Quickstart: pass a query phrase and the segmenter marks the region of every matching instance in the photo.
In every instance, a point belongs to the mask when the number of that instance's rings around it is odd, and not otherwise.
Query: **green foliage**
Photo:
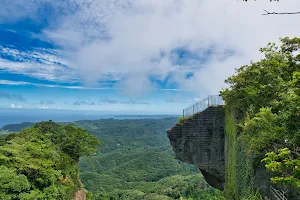
[[[119,120],[108,120],[82,121],[76,122],[76,125],[86,129],[104,142],[100,153],[89,158],[83,157],[79,163],[81,172],[80,176],[86,188],[95,195],[91,198],[98,199],[159,199],[157,200],[166,199],[222,199],[222,193],[210,187],[204,180],[199,171],[195,166],[186,164],[174,159],[174,155],[172,148],[166,135],[166,130],[176,123],[176,118],[169,118],[165,119]]]
[[[271,181],[276,184],[286,185],[291,186],[295,188],[300,188],[300,160],[298,159],[294,159],[291,152],[288,148],[278,149],[278,153],[272,152],[267,153],[265,158],[261,161],[266,163],[266,169],[273,172],[277,175],[271,178]]]
[[[178,121],[179,123],[183,123],[186,119],[186,117],[179,117]]]
[[[9,174],[13,175],[3,179],[3,187],[8,184],[18,186],[18,193],[14,193],[15,187],[5,190],[0,187],[0,191],[6,196],[1,199],[72,199],[74,194],[81,186],[78,177],[79,172],[77,165],[78,157],[92,153],[91,157],[82,157],[79,162],[80,172],[80,178],[87,189],[87,199],[96,200],[126,199],[130,200],[135,199],[201,199],[220,200],[224,199],[221,192],[209,186],[195,166],[186,164],[176,160],[165,131],[176,123],[176,117],[156,120],[152,119],[134,120],[113,120],[77,121],[75,125],[68,124],[64,126],[49,122],[38,123],[29,128],[25,129],[19,134],[12,134],[3,137],[3,143],[0,147],[0,165],[5,173],[0,174],[0,178]],[[101,143],[95,138],[101,138],[104,142],[100,153],[95,151],[95,147]],[[94,136],[86,135],[86,130],[81,128],[87,128]],[[23,185],[18,185],[15,180],[20,180]],[[12,176],[22,176],[16,179]],[[8,180],[14,182],[5,184]],[[7,169],[11,171],[8,174]]]
[[[72,199],[75,191],[81,186],[78,180],[78,166],[77,168],[78,155],[86,155],[95,150],[96,146],[101,143],[95,137],[87,135],[84,130],[74,127],[70,125],[66,126],[56,124],[52,122],[41,122],[30,128],[25,129],[19,134],[8,135],[0,149],[0,195],[1,199],[57,199]],[[76,138],[72,137],[72,133],[80,139],[85,141],[81,141],[76,145],[74,141]],[[69,151],[63,148],[63,144],[67,144],[70,149],[74,149],[74,151]],[[88,143],[88,147],[82,147]],[[70,137],[62,139],[66,136]],[[55,139],[60,138],[60,140]]]
[[[226,196],[230,198],[230,199],[234,199],[236,195],[235,188],[236,188],[235,175],[236,166],[237,158],[236,160],[237,139],[237,135],[236,124],[234,116],[229,110],[229,106],[225,106],[225,131],[226,135],[225,148],[226,155],[225,170],[226,176],[225,174],[226,179],[225,188]]]
[[[247,153],[246,158],[254,154],[258,158],[263,158],[264,154],[267,153],[265,158],[266,166],[270,171],[276,172],[271,180],[275,183],[282,184],[288,184],[284,181],[294,181],[298,179],[299,174],[294,174],[294,169],[300,168],[299,162],[300,148],[299,150],[300,142],[300,86],[300,56],[299,52],[300,48],[300,38],[281,38],[281,46],[277,46],[273,43],[269,43],[265,48],[261,48],[261,52],[266,56],[258,62],[253,62],[236,70],[236,74],[230,77],[225,81],[230,87],[222,91],[221,94],[226,103],[231,109],[235,115],[235,118],[239,126],[237,126],[238,133],[236,138],[244,145],[237,145],[243,147]],[[290,149],[289,159],[285,160],[281,156],[277,160],[275,155],[281,155],[279,151],[285,148]]]
[[[283,131],[282,127],[278,126],[278,115],[272,113],[271,108],[261,108],[259,112],[255,114],[253,118],[251,118],[247,114],[242,125],[241,123],[243,135],[243,139],[247,141],[248,149],[248,153],[253,153],[257,155],[272,149],[274,145],[280,143],[282,138]]]
[[[52,143],[56,145],[65,153],[78,162],[80,156],[86,156],[97,152],[96,147],[102,144],[97,138],[91,135],[87,134],[85,129],[75,127],[74,124],[69,124],[65,126],[59,125],[50,121],[45,123],[38,123],[33,126],[33,129],[38,129],[44,134],[48,136]]]
[[[8,141],[12,139],[18,135],[17,133],[10,133],[6,134],[0,135],[0,146],[1,146],[5,145]]]
[[[15,170],[16,169],[11,169],[5,166],[1,165],[0,168],[0,199],[15,199],[23,195],[29,191],[30,189],[30,184],[26,176],[22,174],[18,175]]]
[[[225,196],[229,199],[237,200],[242,199],[256,199],[252,190],[250,186],[250,180],[253,173],[251,166],[252,164],[247,155],[242,143],[243,142],[238,136],[236,121],[234,113],[231,109],[229,105],[226,105],[225,110],[225,131],[226,135],[225,146],[226,157],[225,168]]]
[[[228,78],[225,82],[229,84],[230,88],[222,91],[221,94],[227,103],[231,103],[238,117],[243,118],[247,112],[252,111],[252,113],[257,113],[261,107],[271,107],[276,112],[281,108],[274,105],[279,101],[283,99],[283,95],[289,91],[289,84],[293,77],[293,73],[300,70],[300,66],[298,62],[299,58],[299,54],[297,52],[299,46],[300,40],[299,38],[283,38],[281,40],[282,44],[279,49],[274,43],[269,43],[266,48],[261,48],[261,52],[265,54],[265,58],[250,65],[245,65],[235,71],[238,73]]]
[[[263,200],[263,198],[259,191],[257,190],[255,191],[251,190],[245,197],[244,196],[242,200]]]
[[[202,200],[220,200],[224,199],[221,192],[212,188],[205,183],[201,177],[200,173],[196,175],[186,176],[176,175],[167,177],[160,180],[156,182],[141,182],[133,184],[131,187],[126,187],[114,189],[112,192],[101,192],[94,195],[94,199],[129,199],[127,200],[136,199],[158,199],[156,200],[165,199],[171,200],[174,199],[188,199],[192,200],[197,199]],[[201,180],[199,183],[199,179]]]
[[[158,147],[164,146],[167,144],[169,146],[169,140],[166,136],[166,130],[173,126],[176,122],[176,118],[166,118],[164,119],[145,119],[141,120],[131,119],[118,120],[110,119],[95,120],[91,121],[86,120],[84,121],[79,121],[75,123],[77,126],[88,129],[86,130],[90,133],[103,141],[103,145],[100,152],[105,153],[110,152],[117,149],[122,149],[133,150],[137,148]],[[171,152],[172,152],[172,148],[168,148]]]

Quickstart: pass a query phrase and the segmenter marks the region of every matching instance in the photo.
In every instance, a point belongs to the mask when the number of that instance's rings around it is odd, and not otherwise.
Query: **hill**
[[[181,198],[202,199],[222,199],[220,192],[210,187],[204,180],[198,169],[192,165],[185,164],[175,159],[172,149],[166,134],[166,130],[177,122],[178,118],[167,118],[163,119],[130,119],[120,120],[108,119],[89,121],[77,121],[76,125],[89,130],[87,131],[103,141],[100,152],[90,157],[86,157],[81,159],[79,164],[80,168],[80,176],[86,188],[95,194],[94,199],[177,199]]]
[[[199,171],[195,166],[182,163],[174,158],[172,148],[166,135],[166,130],[177,122],[178,118],[152,119],[128,119],[120,120],[112,119],[90,120],[84,120],[75,122],[75,127],[87,129],[87,132],[104,142],[99,151],[88,157],[81,157],[79,161],[79,172],[80,178],[85,188],[89,191],[87,197],[89,199],[101,200],[112,199],[180,199],[213,199],[218,200],[223,198],[221,192],[212,188],[205,182],[203,177]],[[31,128],[23,130],[22,135],[35,127],[28,123],[24,123],[4,126],[10,130],[17,131],[26,126],[31,126]],[[8,142],[3,136],[0,145]],[[81,143],[80,139],[73,138],[77,143]],[[8,138],[14,135],[11,133]],[[45,130],[51,129],[51,126]]]
[[[27,128],[34,125],[34,123],[28,122],[24,122],[20,124],[11,124],[3,126],[1,129],[2,130],[10,132],[19,132],[23,130],[25,128]]]
[[[70,124],[66,126],[57,124],[53,122],[42,122],[36,124],[30,128],[24,129],[19,134],[15,133],[0,137],[0,199],[7,200],[13,200],[17,199],[28,200],[36,199],[61,200],[73,199],[75,192],[82,188],[78,175],[78,161],[81,156],[88,155],[97,151],[96,147],[101,144],[96,138],[90,135],[86,134],[85,130],[75,127]],[[81,141],[78,144],[77,140]]]

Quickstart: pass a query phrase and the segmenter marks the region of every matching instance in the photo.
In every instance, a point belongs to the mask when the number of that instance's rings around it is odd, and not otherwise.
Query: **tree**
[[[97,151],[97,147],[102,143],[96,138],[86,133],[86,130],[69,125],[60,125],[50,121],[38,123],[31,127],[23,130],[20,134],[8,135],[0,148],[0,199],[22,199],[26,200],[35,199],[47,199],[51,200],[62,199],[72,199],[74,194],[81,186],[78,175],[78,161],[80,156],[88,155]]]
[[[282,148],[277,151],[277,153],[273,152],[271,152],[267,153],[265,158],[262,161],[266,163],[266,169],[270,171],[276,174],[276,175],[271,178],[271,181],[276,184],[287,185],[295,188],[300,189],[300,164],[299,155],[297,159],[294,157],[292,152],[287,148]]]
[[[96,147],[101,145],[102,143],[94,136],[87,134],[87,130],[74,126],[74,124],[69,124],[65,126],[59,125],[54,122],[50,121],[48,122],[44,122],[38,123],[33,126],[33,130],[40,132],[45,135],[47,135],[50,140],[55,144],[59,146],[61,150],[67,154],[72,158],[78,162],[80,156],[86,156],[91,154],[97,152],[97,148]]]
[[[269,43],[265,48],[261,48],[261,51],[266,57],[257,62],[253,62],[236,70],[237,74],[230,77],[226,80],[230,87],[220,92],[226,103],[230,105],[235,110],[237,118],[241,128],[242,137],[245,141],[249,152],[257,154],[259,158],[266,157],[262,161],[266,163],[266,168],[274,172],[274,176],[271,180],[275,183],[280,184],[287,184],[292,186],[299,187],[299,184],[288,184],[292,180],[297,182],[300,178],[300,174],[298,170],[300,169],[300,79],[300,38],[281,38],[281,46],[278,46],[273,43]]]
[[[14,169],[11,169],[5,166],[1,165],[0,168],[0,199],[20,199],[20,195],[21,196],[25,193],[27,193],[30,189],[30,184],[28,181],[26,176],[22,174],[18,175]]]

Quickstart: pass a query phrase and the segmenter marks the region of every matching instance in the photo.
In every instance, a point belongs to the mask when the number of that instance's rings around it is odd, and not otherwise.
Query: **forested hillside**
[[[74,193],[82,187],[78,175],[78,162],[80,157],[89,155],[96,152],[101,142],[93,136],[86,134],[86,131],[80,128],[77,128],[70,124],[66,126],[60,125],[53,122],[42,122],[34,125],[33,127],[25,129],[19,133],[14,133],[7,136],[1,136],[0,145],[0,199],[6,200],[19,199],[25,200],[40,199],[56,200],[60,199],[64,200],[73,199]]]
[[[10,133],[4,130],[0,139],[0,156],[1,174],[0,199],[72,199],[75,191],[79,190],[82,186],[79,180],[79,176],[87,191],[87,198],[100,200],[111,199],[204,199],[213,199],[218,200],[223,198],[221,192],[210,187],[204,180],[198,169],[194,166],[182,163],[174,158],[173,152],[166,134],[166,130],[177,122],[177,118],[168,118],[164,119],[129,119],[123,120],[105,119],[90,121],[77,121],[74,125],[66,123],[60,125],[50,121],[35,124],[27,123],[4,126],[5,130],[18,131],[22,128],[26,128],[19,133]],[[95,147],[100,144],[98,138],[104,143],[97,152]],[[85,130],[94,136],[88,135]]]
[[[80,160],[80,176],[86,188],[90,191],[94,193],[94,198],[99,199],[177,199],[181,198],[188,199],[222,199],[220,192],[210,187],[204,180],[198,169],[195,166],[182,163],[174,158],[173,152],[166,134],[166,130],[177,122],[178,118],[166,118],[166,119],[116,120],[110,119],[106,120],[84,121],[79,121],[75,124],[88,130],[88,132],[103,140],[103,145],[100,152],[90,157],[85,157]]]

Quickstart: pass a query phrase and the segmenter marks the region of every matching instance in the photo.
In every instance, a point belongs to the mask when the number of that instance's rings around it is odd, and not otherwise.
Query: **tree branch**
[[[262,15],[287,15],[296,14],[300,14],[300,12],[268,12],[267,10],[263,10],[267,13],[263,13]]]

